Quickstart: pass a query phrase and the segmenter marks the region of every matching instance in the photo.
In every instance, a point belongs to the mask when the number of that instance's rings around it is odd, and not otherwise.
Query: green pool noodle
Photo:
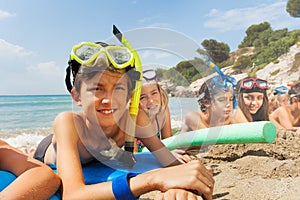
[[[258,143],[271,143],[275,141],[276,135],[276,127],[272,122],[268,121],[261,121],[257,122],[253,122],[234,124],[214,127],[192,131],[184,133],[177,134],[171,137],[161,140],[169,150],[172,150],[178,148],[198,147],[204,144],[208,145],[223,144],[235,144]],[[147,148],[143,148],[143,152],[149,151]]]

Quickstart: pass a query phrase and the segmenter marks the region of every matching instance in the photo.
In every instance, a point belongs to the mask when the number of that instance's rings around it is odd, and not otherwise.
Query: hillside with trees
[[[271,62],[276,63],[281,55],[286,55],[290,48],[298,42],[300,42],[300,30],[289,31],[286,28],[277,30],[273,30],[269,22],[263,22],[263,23],[252,25],[245,31],[246,35],[239,45],[237,50],[230,53],[230,47],[225,43],[210,39],[204,40],[201,44],[212,60],[221,68],[231,66],[233,70],[232,74],[246,73],[252,77],[257,77],[256,72],[262,69]],[[210,75],[215,71],[207,67],[199,56],[194,58],[193,60],[183,61],[180,62],[175,66],[167,70],[161,69],[157,69],[157,72],[159,81],[166,80],[171,81],[174,86],[188,86],[194,81]],[[297,66],[300,62],[300,50],[299,53],[295,55],[295,65],[295,69],[298,70]]]

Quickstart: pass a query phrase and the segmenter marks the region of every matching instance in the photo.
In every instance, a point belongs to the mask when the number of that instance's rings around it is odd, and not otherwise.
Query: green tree
[[[252,66],[252,62],[250,56],[246,56],[242,55],[243,56],[240,56],[234,64],[233,67],[239,69],[245,69]]]
[[[267,48],[262,48],[260,52],[256,55],[256,61],[255,63],[259,64],[272,62],[273,61],[279,57],[279,56],[284,54],[288,52],[291,45],[292,39],[287,37],[286,37],[270,43]]]
[[[276,41],[287,36],[288,34],[288,29],[286,28],[282,29],[273,31],[271,35],[268,40],[269,42]]]
[[[286,7],[286,11],[291,15],[289,16],[296,17],[300,17],[300,0],[288,0]]]
[[[219,63],[220,63],[228,59],[229,57],[230,49],[228,44],[221,42],[217,42],[216,40],[212,39],[208,40],[205,40],[201,43],[204,48],[210,56],[214,62]]]
[[[268,29],[271,29],[270,23],[266,22],[264,22],[257,25],[251,25],[246,31],[246,36],[243,40],[241,44],[240,43],[239,48],[245,47],[249,47],[254,46],[253,44],[256,39],[258,38],[260,33]]]
[[[269,29],[267,29],[259,33],[257,38],[253,40],[253,46],[257,48],[261,47],[266,46],[269,44],[269,38],[271,38],[273,33],[273,31],[270,27]]]

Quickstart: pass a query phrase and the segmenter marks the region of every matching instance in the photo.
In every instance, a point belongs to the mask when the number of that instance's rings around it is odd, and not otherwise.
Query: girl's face
[[[127,76],[117,73],[115,73],[104,70],[105,71],[101,71],[91,79],[87,79],[81,83],[81,87],[80,94],[79,98],[85,114],[91,123],[99,124],[102,127],[110,127],[116,124],[125,112],[127,106],[128,98],[128,85]]]
[[[242,95],[244,102],[245,105],[251,114],[255,114],[261,107],[263,105],[264,95],[263,93],[257,92],[254,92],[250,93],[243,93]]]
[[[160,109],[161,105],[161,97],[157,84],[148,84],[142,86],[140,98],[140,107],[144,110],[151,115],[154,115],[158,113]]]
[[[232,90],[228,90],[230,91],[223,92],[217,93],[219,94],[214,95],[214,99],[212,103],[213,113],[214,115],[218,113],[221,116],[219,117],[223,117],[226,119],[230,116],[233,110],[233,99],[234,99],[233,95]]]

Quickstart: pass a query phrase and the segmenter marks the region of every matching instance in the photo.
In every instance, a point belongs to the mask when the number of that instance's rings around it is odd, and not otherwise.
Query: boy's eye
[[[225,101],[225,98],[221,97],[223,98],[219,98],[218,101],[222,102]]]
[[[117,86],[116,88],[115,86],[115,90],[125,90],[125,88],[121,86]]]
[[[126,89],[126,87],[122,84],[117,84],[114,89],[115,90],[120,90],[125,91]]]
[[[89,90],[91,91],[95,91],[93,92],[97,91],[100,91],[104,89],[100,87],[94,87]]]
[[[140,99],[141,101],[146,99],[146,96],[140,96]]]

